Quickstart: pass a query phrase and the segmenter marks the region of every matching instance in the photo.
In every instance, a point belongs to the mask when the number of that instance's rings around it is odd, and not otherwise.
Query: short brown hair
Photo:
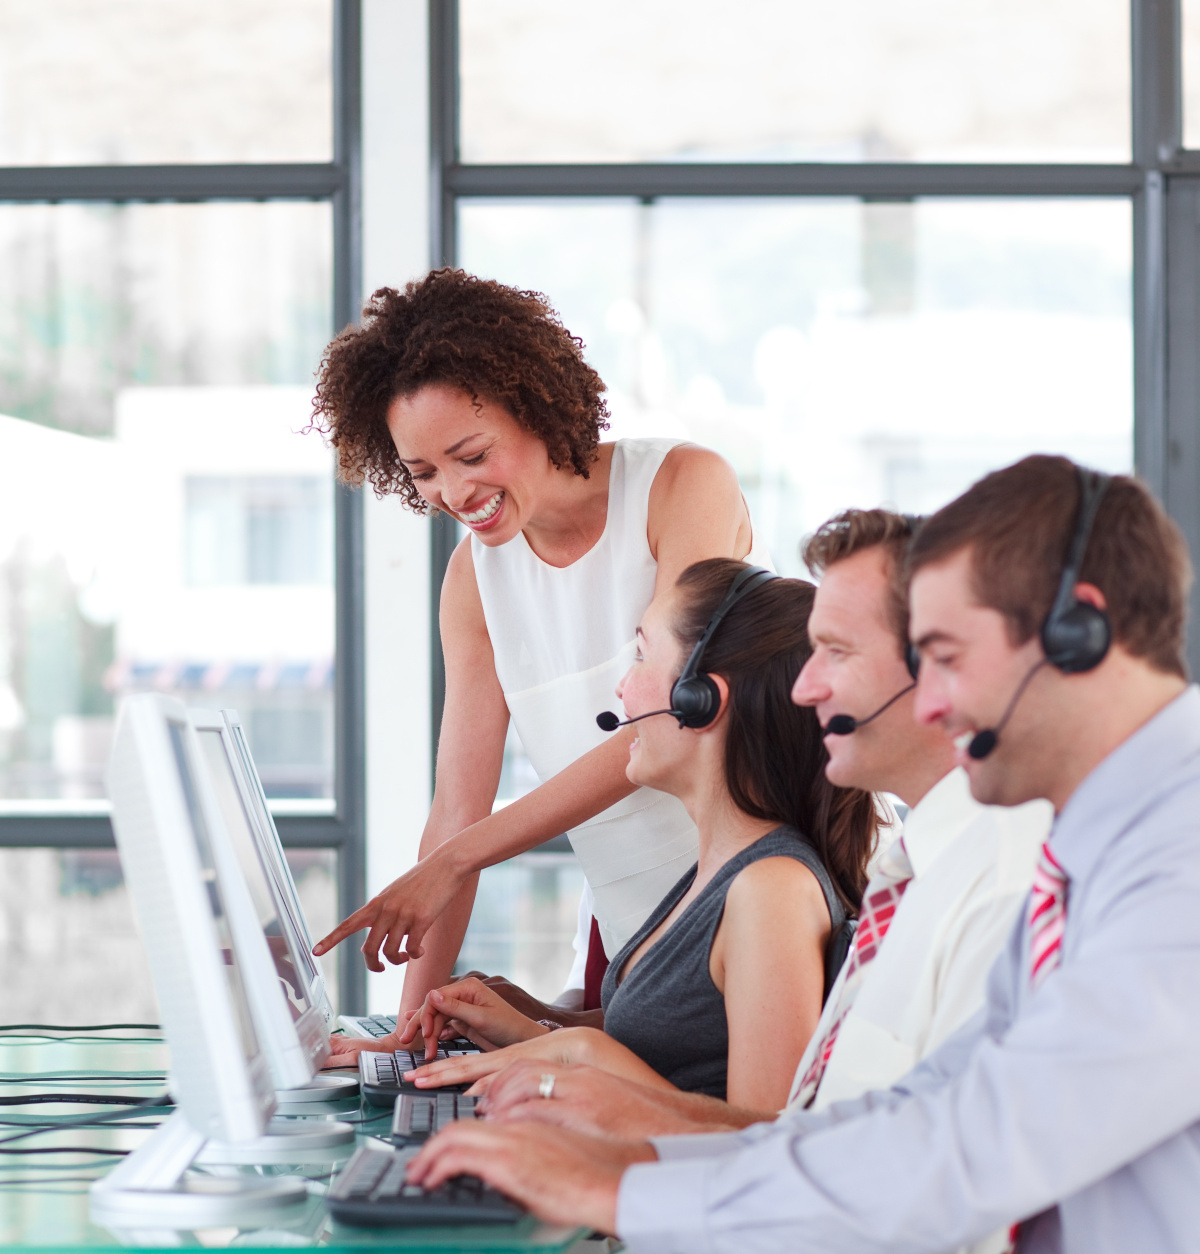
[[[340,480],[356,485],[369,481],[379,496],[397,492],[417,514],[429,509],[397,453],[386,424],[387,408],[396,397],[413,395],[427,385],[442,384],[460,389],[476,402],[484,400],[504,406],[520,424],[543,440],[552,463],[586,478],[596,458],[600,432],[609,426],[602,379],[584,360],[582,341],[570,335],[544,296],[446,268],[407,284],[404,290],[379,288],[364,307],[362,325],[346,327],[328,346],[320,364],[312,425],[328,435],[337,453]]]
[[[1053,604],[1080,508],[1080,467],[1063,456],[1033,455],[986,476],[926,521],[909,554],[910,573],[971,548],[973,590],[980,603],[1003,614],[1011,643],[1021,645],[1039,631]],[[1185,649],[1186,609],[1193,570],[1182,534],[1142,482],[1131,476],[1113,475],[1101,499],[1079,574],[1080,581],[1095,585],[1105,596],[1114,641],[1161,672],[1188,677]]]
[[[833,565],[865,550],[880,547],[884,550],[888,571],[888,596],[885,610],[887,622],[896,636],[902,656],[907,650],[909,617],[906,572],[906,556],[914,534],[914,518],[883,509],[852,509],[843,511],[821,525],[803,544],[802,556],[808,568],[818,579]]]

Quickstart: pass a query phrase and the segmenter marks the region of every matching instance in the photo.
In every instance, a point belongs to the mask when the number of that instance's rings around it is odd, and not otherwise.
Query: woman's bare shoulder
[[[668,451],[656,475],[651,493],[652,499],[655,494],[669,496],[679,492],[701,489],[730,492],[741,498],[737,475],[732,466],[721,454],[698,444],[682,443],[674,446]]]
[[[822,888],[813,871],[801,861],[783,854],[760,859],[743,868],[731,882],[726,899],[726,914],[732,913],[735,920],[755,921],[767,916],[775,918],[785,915],[814,914],[828,926],[828,908]]]

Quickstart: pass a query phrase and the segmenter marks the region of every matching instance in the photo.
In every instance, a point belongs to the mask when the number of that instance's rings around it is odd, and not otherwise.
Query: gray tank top
[[[605,1032],[626,1046],[662,1076],[681,1089],[725,1099],[727,1083],[728,1033],[723,994],[714,985],[709,970],[710,951],[723,913],[728,886],[743,868],[765,858],[788,855],[812,870],[824,892],[835,932],[846,916],[827,871],[815,849],[797,829],[785,825],[759,839],[724,864],[709,883],[618,985],[617,978],[629,957],[673,909],[692,884],[698,867],[694,865],[676,884],[633,937],[610,962],[601,988]]]

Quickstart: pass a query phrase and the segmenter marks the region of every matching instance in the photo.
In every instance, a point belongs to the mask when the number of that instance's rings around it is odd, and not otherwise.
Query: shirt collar
[[[1200,689],[1194,683],[1118,746],[1089,773],[1068,800],[1055,823],[1050,841],[1056,858],[1073,880],[1089,873],[1111,840],[1154,800],[1165,783],[1189,759],[1200,755]]]
[[[964,770],[956,767],[940,780],[909,812],[904,824],[903,842],[916,878],[928,871],[934,862],[972,822],[983,808],[971,795],[968,776]]]

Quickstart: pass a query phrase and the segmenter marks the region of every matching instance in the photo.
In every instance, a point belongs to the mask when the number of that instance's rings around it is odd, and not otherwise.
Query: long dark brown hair
[[[858,911],[867,879],[866,866],[877,840],[879,818],[870,792],[832,785],[824,776],[828,756],[815,711],[793,704],[790,694],[797,675],[811,653],[807,627],[816,591],[813,585],[800,579],[779,578],[760,584],[733,605],[706,648],[701,670],[722,676],[730,686],[724,772],[731,799],[746,814],[796,827],[818,852],[846,909],[852,914]],[[676,585],[682,594],[672,631],[686,654],[694,647],[744,562],[721,558],[699,561],[683,571]]]

